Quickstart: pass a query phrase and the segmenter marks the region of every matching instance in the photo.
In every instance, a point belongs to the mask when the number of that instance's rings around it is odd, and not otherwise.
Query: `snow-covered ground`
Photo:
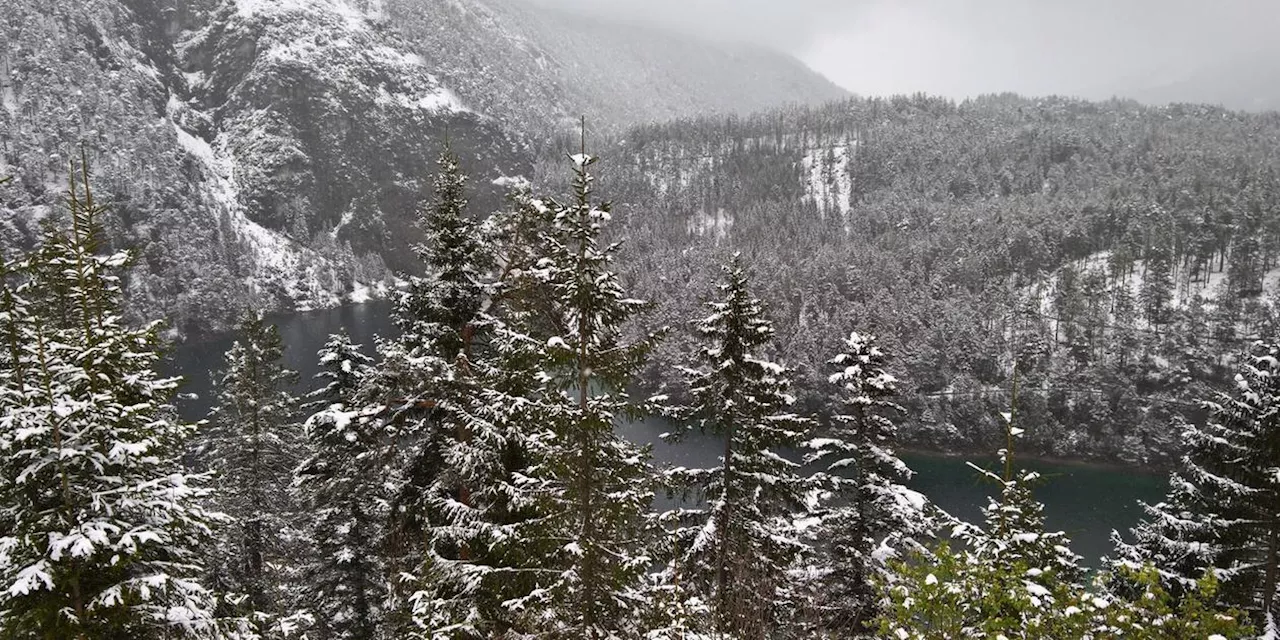
[[[1175,308],[1185,308],[1197,297],[1209,311],[1214,309],[1220,296],[1225,294],[1227,289],[1227,273],[1225,269],[1211,271],[1206,277],[1190,280],[1179,266],[1175,266],[1172,276],[1173,288],[1171,305]],[[1027,289],[1038,297],[1037,304],[1038,311],[1046,316],[1051,327],[1056,331],[1055,312],[1053,302],[1057,295],[1058,277],[1062,270],[1057,270],[1040,282]],[[1125,286],[1136,303],[1145,282],[1147,271],[1144,260],[1136,260],[1129,274],[1122,275],[1119,282],[1112,282],[1108,276],[1108,287]],[[1072,264],[1081,278],[1091,272],[1107,275],[1112,252],[1104,250]],[[1280,266],[1267,272],[1263,279],[1263,300],[1271,300],[1280,290]],[[1136,319],[1138,328],[1149,328],[1141,316]],[[1218,267],[1215,261],[1212,268]]]
[[[726,239],[733,226],[735,218],[724,209],[719,207],[713,214],[700,210],[687,221],[687,232],[702,237],[710,236],[718,240]]]
[[[851,210],[852,180],[848,165],[851,156],[849,145],[834,145],[829,150],[815,149],[808,151],[801,162],[806,175],[807,197],[813,201],[822,217],[832,213],[837,213],[846,221]]]

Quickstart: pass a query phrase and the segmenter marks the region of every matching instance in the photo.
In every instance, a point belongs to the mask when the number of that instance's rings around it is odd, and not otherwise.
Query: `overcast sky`
[[[870,95],[921,91],[958,97],[1009,90],[1036,95],[1053,93],[1105,98],[1115,92],[1137,91],[1185,77],[1190,72],[1264,54],[1280,61],[1280,0],[534,0],[543,3],[630,21],[672,27],[714,37],[759,42],[796,55],[816,70],[853,92]]]

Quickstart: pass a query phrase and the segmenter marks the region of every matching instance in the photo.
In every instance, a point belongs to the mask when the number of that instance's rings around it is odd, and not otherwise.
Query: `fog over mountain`
[[[848,90],[865,95],[924,92],[960,98],[986,93],[1010,91],[1033,95],[1064,94],[1096,99],[1119,95],[1155,103],[1170,101],[1212,102],[1243,109],[1274,108],[1280,101],[1276,79],[1280,47],[1270,35],[1280,26],[1280,3],[1263,0],[1228,0],[1210,3],[1193,0],[960,0],[799,0],[783,3],[764,0],[536,0],[543,3],[727,39],[746,40],[772,46],[795,55]]]

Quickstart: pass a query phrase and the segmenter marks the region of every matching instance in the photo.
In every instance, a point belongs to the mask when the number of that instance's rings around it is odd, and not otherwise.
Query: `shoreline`
[[[285,319],[303,318],[307,316],[323,314],[344,308],[359,308],[391,303],[390,296],[373,296],[359,300],[347,300],[331,306],[322,306],[264,311],[263,316],[266,321],[279,327]],[[206,329],[188,334],[180,334],[175,337],[164,337],[170,350],[180,347],[198,346],[215,343],[234,334],[234,326],[224,328]]]
[[[1068,467],[1088,468],[1120,472],[1135,473],[1151,476],[1166,476],[1169,468],[1126,464],[1124,463],[1027,454],[1015,454],[1015,468],[1020,460],[1039,464]],[[963,450],[949,451],[941,451],[913,445],[901,445],[895,448],[896,453],[925,457],[953,459],[960,459],[980,465],[985,461],[997,461],[996,452],[979,452]]]

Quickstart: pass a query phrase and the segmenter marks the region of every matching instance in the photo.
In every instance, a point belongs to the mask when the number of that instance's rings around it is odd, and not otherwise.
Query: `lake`
[[[1044,503],[1048,528],[1065,531],[1073,538],[1072,550],[1085,557],[1085,564],[1096,566],[1099,557],[1111,553],[1110,532],[1115,529],[1125,532],[1142,517],[1138,501],[1158,502],[1167,486],[1163,475],[1116,467],[1025,460],[1018,465],[1041,472],[1046,479],[1035,495]],[[389,317],[391,306],[387,301],[373,301],[365,304],[272,316],[284,342],[287,365],[300,373],[299,391],[311,390],[313,377],[319,370],[315,355],[331,333],[345,331],[371,354],[375,336],[396,334]],[[958,457],[911,452],[900,455],[916,474],[907,485],[924,494],[947,512],[972,522],[980,521],[980,509],[994,490]],[[184,418],[193,420],[205,417],[213,404],[213,376],[224,367],[223,355],[235,339],[228,335],[175,346],[167,373],[185,377],[182,393],[196,395],[180,399],[178,405]],[[716,464],[720,448],[719,442],[709,437],[691,437],[674,446],[657,437],[670,427],[661,420],[647,419],[620,426],[621,432],[634,441],[654,444],[654,462],[693,467]],[[972,459],[976,463],[996,469],[995,454],[986,459]]]

